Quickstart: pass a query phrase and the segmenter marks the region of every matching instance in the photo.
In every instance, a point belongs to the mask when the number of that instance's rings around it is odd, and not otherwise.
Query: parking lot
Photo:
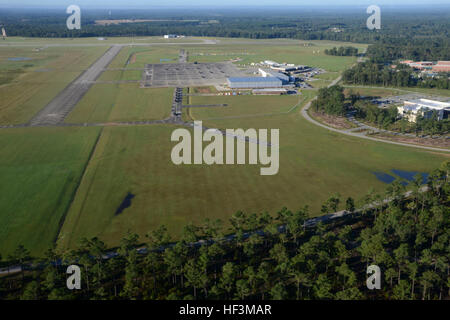
[[[226,83],[226,78],[231,77],[239,77],[245,74],[231,63],[224,63],[185,63],[163,64],[147,64],[143,74],[142,87],[180,87],[203,86],[218,85]]]

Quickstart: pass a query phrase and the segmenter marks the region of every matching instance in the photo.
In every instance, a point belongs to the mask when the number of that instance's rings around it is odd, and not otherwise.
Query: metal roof
[[[433,109],[449,109],[450,107],[450,103],[438,101],[431,100],[425,99],[417,99],[415,100],[407,101],[404,103],[416,105],[422,107],[427,107]]]
[[[280,92],[287,92],[287,90],[283,88],[264,88],[260,89],[255,89],[252,91],[257,92],[271,92],[275,91]]]
[[[227,79],[231,82],[272,82],[276,81],[278,82],[281,80],[275,77],[232,77]]]

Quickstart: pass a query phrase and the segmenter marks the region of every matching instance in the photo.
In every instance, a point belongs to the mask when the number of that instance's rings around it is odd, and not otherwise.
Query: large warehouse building
[[[280,79],[273,77],[235,77],[226,79],[230,88],[240,89],[263,88],[278,88],[283,86],[282,82]]]

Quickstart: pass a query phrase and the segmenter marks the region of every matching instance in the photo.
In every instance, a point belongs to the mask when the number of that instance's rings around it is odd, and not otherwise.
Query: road
[[[306,120],[316,125],[324,128],[331,131],[351,136],[355,137],[369,140],[397,145],[428,150],[442,152],[450,152],[450,150],[448,149],[430,147],[411,144],[392,141],[370,137],[363,134],[357,133],[347,130],[342,130],[330,127],[319,122],[311,118],[308,113],[308,109],[310,108],[312,103],[318,97],[315,97],[312,101],[308,102],[301,110],[301,114]],[[337,78],[330,85],[329,83],[328,88],[333,86],[337,84],[342,79],[342,75]],[[362,62],[362,59],[358,59],[358,62]]]
[[[104,70],[116,56],[120,51],[123,48],[119,46],[113,46],[105,52],[106,53],[95,62],[85,71],[62,91],[45,107],[32,118],[29,123],[30,126],[38,126],[53,125],[64,122],[65,117],[69,114],[76,105],[91,87],[97,78],[102,74]]]
[[[381,205],[385,205],[392,201],[395,198],[387,198],[383,200],[374,202],[352,212],[344,210],[309,219],[304,222],[305,227],[310,228],[316,226],[319,222],[326,223],[336,220],[349,217],[366,212],[376,208]],[[21,272],[22,270],[21,266],[16,265],[6,268],[0,269],[0,276],[2,276]],[[214,243],[216,240],[210,239],[205,240],[201,240],[187,244],[187,246],[195,247],[197,248],[204,245]],[[265,232],[262,230],[256,230],[243,233],[243,238],[246,239],[252,235],[257,234],[261,236],[265,236]],[[222,238],[216,241],[222,242],[228,242],[233,241],[236,237],[235,233]],[[103,259],[107,260],[115,257],[119,255],[116,251],[112,251],[104,254]],[[154,250],[157,251],[163,251],[174,246],[174,243],[169,243]],[[136,248],[136,251],[140,254],[148,254],[148,249],[144,247]],[[278,227],[278,231],[282,233],[286,231],[286,225],[282,225]],[[419,192],[426,192],[429,187],[424,186],[419,189]],[[412,191],[407,191],[401,196],[408,197],[412,194]],[[36,268],[36,266],[31,265],[27,265],[27,268]],[[59,260],[56,265],[61,265],[63,261]]]
[[[378,139],[373,137],[369,137],[365,135],[349,131],[342,130],[333,128],[325,125],[311,118],[307,112],[311,105],[312,101],[310,101],[302,108],[301,113],[304,118],[308,121],[316,125],[324,128],[331,131],[351,136],[369,140],[403,146],[422,149],[427,150],[442,152],[450,152],[450,150],[448,149],[437,148],[424,146],[416,145],[405,143],[391,141],[382,139]]]
[[[353,214],[347,211],[341,211],[313,218],[305,221],[305,227],[313,227],[320,222],[324,223],[349,216]],[[0,276],[18,273],[22,271],[21,266],[16,265],[6,268],[0,269]],[[211,238],[207,240],[201,240],[188,244],[188,246],[195,247],[199,247],[206,244],[210,244],[214,242]],[[261,230],[255,230],[243,234],[243,238],[246,239],[252,235],[257,234],[263,236],[266,234]],[[108,252],[103,255],[103,259],[107,260],[118,256],[118,252]],[[236,238],[236,234],[232,234],[218,240],[224,242],[230,242]],[[172,247],[176,244],[171,243],[156,249],[156,251],[163,251],[168,248]],[[147,248],[136,248],[137,252],[141,254],[145,254],[149,252]],[[285,226],[279,226],[279,232],[285,232]],[[28,265],[27,268],[35,268],[36,266]],[[62,265],[62,261],[58,261],[58,265]],[[369,207],[373,207],[375,205],[369,205]],[[359,212],[358,210],[353,213]]]

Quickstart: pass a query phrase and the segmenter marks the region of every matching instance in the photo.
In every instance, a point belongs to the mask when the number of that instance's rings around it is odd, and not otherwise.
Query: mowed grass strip
[[[137,81],[142,79],[142,72],[144,71],[138,70],[107,70],[102,73],[102,74],[98,79],[97,81]]]
[[[30,54],[35,60],[25,61],[29,64],[35,65],[32,67],[27,67],[21,75],[10,83],[0,86],[0,125],[27,123],[36,113],[44,107],[60,92],[105,52],[108,47],[99,47],[97,48],[78,48],[74,49],[54,48],[48,48],[37,54]],[[10,68],[6,62],[0,65],[0,73],[3,68]],[[19,53],[23,56],[25,53],[12,50],[10,54]],[[2,55],[8,55],[8,53],[3,52]]]
[[[13,251],[19,244],[23,245],[35,255],[41,255],[51,246],[57,235],[62,218],[68,208],[80,180],[84,168],[99,133],[100,128],[25,128],[23,129],[3,129],[0,134],[0,177],[0,253],[4,258]]]
[[[100,84],[94,85],[82,99],[64,121],[68,123],[88,123],[111,122],[129,121],[152,120],[160,120],[169,117],[171,110],[171,103],[173,92],[173,88],[140,88],[138,84],[134,83],[116,84]]]
[[[299,95],[265,96],[242,95],[238,96],[190,96],[191,105],[204,105],[227,104],[227,107],[194,107],[190,109],[190,115],[195,120],[199,120],[213,118],[219,118],[241,116],[281,113],[289,111],[294,106],[305,99],[303,96]]]
[[[110,64],[109,68],[145,68],[145,64],[173,63],[177,63],[178,61],[180,47],[176,46],[169,46],[171,47],[163,46],[152,46],[151,48],[145,47],[129,47],[123,48],[114,60]]]
[[[257,128],[280,129],[280,172],[273,176],[260,176],[260,165],[174,165],[170,159],[171,149],[176,144],[169,141],[174,128],[161,125],[133,127],[113,127],[105,128],[95,153],[90,163],[65,222],[58,244],[59,249],[74,248],[82,237],[98,236],[111,245],[116,245],[128,229],[143,235],[163,224],[176,234],[180,234],[183,226],[190,222],[199,224],[206,218],[227,220],[235,211],[258,212],[267,211],[274,214],[284,206],[294,210],[309,204],[312,215],[320,215],[320,207],[333,193],[339,192],[344,200],[349,196],[359,199],[371,188],[381,192],[387,186],[375,178],[374,171],[388,172],[392,169],[429,172],[449,156],[441,154],[354,138],[331,132],[308,122],[296,112],[288,115],[208,121],[203,123],[211,128],[217,123],[219,128]],[[129,208],[116,216],[116,211],[129,192],[135,195]]]
[[[331,72],[339,72],[344,70],[356,62],[356,57],[347,57],[331,56],[324,53],[325,49],[330,49],[336,46],[349,45],[355,46],[361,51],[368,46],[363,44],[352,44],[341,42],[319,41],[313,41],[290,45],[279,45],[274,40],[273,44],[245,44],[245,46],[236,44],[224,45],[219,45],[211,47],[187,47],[187,51],[195,54],[189,57],[189,62],[211,62],[228,61],[232,59],[240,59],[235,64],[240,65],[249,66],[251,62],[256,63],[267,60],[273,60],[282,63],[289,63],[319,67]]]

